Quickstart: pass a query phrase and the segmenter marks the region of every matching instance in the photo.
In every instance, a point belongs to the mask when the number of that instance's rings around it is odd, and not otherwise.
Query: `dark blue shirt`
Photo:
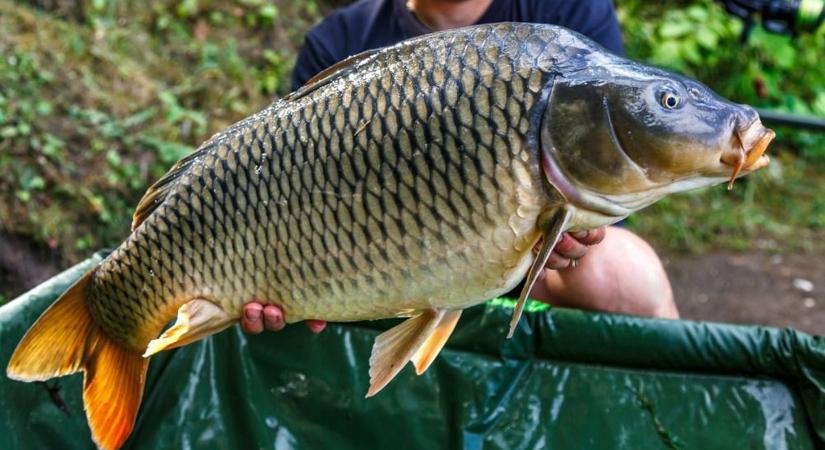
[[[308,32],[303,46],[298,56],[293,75],[293,89],[297,89],[313,76],[324,69],[349,56],[371,49],[392,45],[402,40],[432,32],[406,7],[406,0],[360,0],[353,4],[337,10]],[[494,0],[478,21],[479,24],[509,21],[543,23],[559,25],[572,29],[589,37],[608,49],[620,55],[623,51],[622,40],[616,16],[610,0]]]

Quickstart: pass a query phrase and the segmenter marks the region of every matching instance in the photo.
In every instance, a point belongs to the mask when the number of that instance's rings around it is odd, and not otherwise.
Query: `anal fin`
[[[436,327],[420,348],[416,351],[412,358],[412,361],[416,369],[417,375],[422,375],[428,368],[443,348],[456,326],[463,310],[454,310],[446,312]]]
[[[195,299],[184,304],[178,310],[176,322],[159,337],[149,343],[143,356],[148,357],[158,352],[183,346],[219,332],[230,326],[236,319],[229,316],[227,312],[211,301],[200,299]]]
[[[366,397],[373,396],[386,386],[401,370],[408,361],[413,360],[416,366],[419,375],[426,369],[441,349],[454,328],[462,311],[428,310],[417,316],[413,317],[386,331],[376,338],[370,358],[370,385]]]
[[[551,254],[553,249],[559,241],[569,221],[572,216],[572,212],[566,208],[562,208],[556,212],[551,218],[544,236],[542,246],[529,271],[512,316],[507,337],[508,339],[512,337],[523,311],[524,306],[528,295],[545,265]]]

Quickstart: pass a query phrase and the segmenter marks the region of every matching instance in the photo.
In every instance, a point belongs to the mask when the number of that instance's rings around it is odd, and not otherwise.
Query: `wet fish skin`
[[[196,298],[209,299],[237,318],[244,303],[255,298],[281,305],[289,322],[309,319],[345,321],[398,316],[433,307],[463,308],[504,292],[518,283],[531,259],[530,250],[541,233],[536,224],[539,215],[560,199],[544,185],[537,147],[528,144],[533,110],[549,75],[546,54],[559,54],[553,29],[524,25],[503,25],[481,29],[446,33],[378,52],[352,73],[301,97],[278,102],[213,139],[182,165],[187,167],[160,205],[98,269],[91,286],[89,306],[96,323],[109,335],[141,352],[182,304]]]

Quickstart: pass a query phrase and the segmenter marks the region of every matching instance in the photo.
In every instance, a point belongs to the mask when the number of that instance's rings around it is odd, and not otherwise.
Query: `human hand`
[[[597,244],[603,240],[605,235],[605,227],[593,230],[571,233],[565,233],[556,245],[545,266],[547,269],[561,270],[575,265],[576,261],[585,255],[588,247]],[[261,333],[265,329],[271,331],[278,331],[284,328],[286,324],[283,311],[277,306],[253,301],[244,305],[241,321],[241,326],[244,331],[251,334]],[[319,333],[326,327],[326,322],[319,320],[306,320],[306,326],[314,333]]]
[[[283,311],[281,308],[275,305],[265,304],[254,300],[244,305],[240,321],[242,329],[247,333],[254,334],[259,334],[265,329],[271,331],[279,331],[284,328],[286,324]],[[321,332],[326,326],[326,321],[316,320],[307,320],[305,322],[310,331],[317,334]]]
[[[575,267],[577,261],[585,255],[589,246],[595,245],[599,243],[604,239],[605,233],[605,227],[601,227],[593,230],[570,233],[564,233],[552,252],[545,265],[546,268],[554,270],[561,270],[570,267]]]

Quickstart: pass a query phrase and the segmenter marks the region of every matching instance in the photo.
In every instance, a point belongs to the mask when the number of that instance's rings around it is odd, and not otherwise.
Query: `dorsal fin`
[[[285,101],[293,101],[299,99],[328,84],[332,81],[353,71],[357,64],[368,59],[382,49],[372,49],[349,57],[323,70],[308,80],[305,84],[295,91],[282,98]]]
[[[145,221],[158,206],[162,204],[168,194],[176,184],[175,182],[191,167],[192,163],[212,147],[211,140],[207,144],[179,160],[169,171],[148,188],[144,195],[139,202],[133,215],[132,226],[132,230],[136,229],[139,225]]]

